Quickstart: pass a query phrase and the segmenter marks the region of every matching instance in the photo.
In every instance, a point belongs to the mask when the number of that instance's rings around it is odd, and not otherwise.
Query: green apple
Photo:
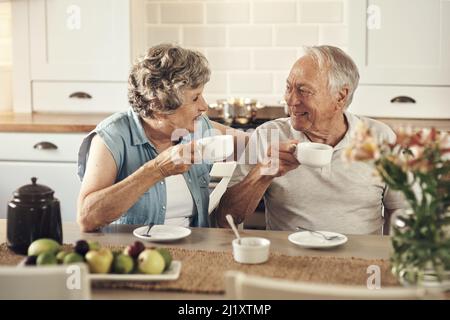
[[[28,248],[28,256],[38,256],[42,253],[47,252],[49,252],[55,255],[61,248],[60,244],[56,241],[52,239],[51,239],[41,238],[43,239],[34,240],[36,241],[32,242]]]
[[[130,256],[123,254],[119,254],[114,257],[114,259],[112,269],[114,273],[122,274],[126,274],[131,273],[134,267],[134,261]]]
[[[95,273],[108,273],[111,267],[113,261],[113,257],[112,253],[109,249],[103,248],[99,250],[91,250],[86,253],[85,258],[89,266],[90,272]]]
[[[70,253],[66,251],[61,251],[59,252],[58,252],[56,256],[58,264],[62,264],[64,262],[64,258]]]
[[[65,264],[70,264],[84,262],[84,260],[83,256],[75,252],[70,252],[72,253],[69,253],[64,257],[63,262]]]
[[[57,260],[55,254],[51,252],[44,252],[38,255],[36,263],[38,265],[53,265],[57,264]]]
[[[161,254],[164,259],[165,263],[165,267],[164,271],[169,269],[170,266],[172,261],[172,256],[169,250],[165,248],[157,248],[156,250]]]
[[[165,266],[165,262],[163,257],[157,250],[151,249],[147,249],[140,253],[138,260],[138,268],[140,272],[148,274],[161,274],[164,270]]]

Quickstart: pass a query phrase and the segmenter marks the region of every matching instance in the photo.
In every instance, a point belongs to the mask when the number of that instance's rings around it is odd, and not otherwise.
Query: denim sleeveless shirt
[[[78,175],[82,181],[84,175],[92,139],[96,133],[100,136],[114,158],[118,171],[116,179],[116,183],[126,178],[147,162],[155,158],[158,154],[154,146],[148,139],[145,133],[139,116],[131,108],[127,111],[121,112],[112,115],[104,120],[83,140],[78,153]],[[146,191],[133,206],[114,223],[125,224],[164,224],[167,204],[165,180],[161,180]],[[210,227],[208,211],[209,199],[209,172],[212,166],[206,162],[199,164],[193,164],[189,170],[183,174],[194,202],[193,213],[190,225],[196,227]],[[188,143],[193,138],[198,139],[211,134],[212,124],[204,114],[197,123],[195,136],[191,134],[185,136],[181,143]]]

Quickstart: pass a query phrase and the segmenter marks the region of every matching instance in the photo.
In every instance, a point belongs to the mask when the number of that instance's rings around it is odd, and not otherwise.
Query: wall
[[[12,106],[11,81],[11,68],[12,64],[11,49],[12,44],[11,37],[11,6],[10,2],[0,2],[0,111],[7,111],[11,110]]]
[[[206,89],[206,97],[210,103],[217,99],[234,96],[242,96],[260,99],[264,104],[278,104],[283,95],[286,77],[292,65],[301,54],[301,45],[329,44],[338,46],[344,49],[347,44],[347,20],[345,16],[346,0],[323,1],[325,0],[286,0],[227,0],[180,1],[172,0],[161,1],[146,0],[145,34],[146,48],[161,42],[174,42],[186,47],[198,49],[206,55],[212,67],[212,78]]]

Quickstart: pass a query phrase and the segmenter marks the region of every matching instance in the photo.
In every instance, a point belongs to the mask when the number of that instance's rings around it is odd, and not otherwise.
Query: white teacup
[[[318,168],[323,167],[330,164],[332,158],[333,152],[333,147],[325,144],[309,142],[302,142],[297,145],[296,154],[298,160],[302,165],[306,165],[311,167]]]
[[[197,145],[199,149],[202,156],[202,160],[212,162],[221,161],[229,157],[233,153],[234,149],[234,141],[232,135],[218,135],[216,136],[208,137],[197,140]]]
[[[239,239],[234,239],[232,242],[233,252],[233,256],[235,261],[240,263],[251,264],[257,264],[266,262],[269,258],[270,240],[264,238],[256,237],[246,237]]]

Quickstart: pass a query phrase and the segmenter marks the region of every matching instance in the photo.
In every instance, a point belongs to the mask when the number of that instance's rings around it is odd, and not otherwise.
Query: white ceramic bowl
[[[308,142],[302,142],[297,145],[296,155],[298,160],[302,165],[306,165],[312,167],[319,168],[328,165],[331,161],[333,153],[333,147],[325,144],[316,143]]]
[[[233,153],[234,149],[234,141],[232,135],[218,135],[216,136],[208,137],[197,140],[197,144],[199,148],[202,155],[202,159],[205,161],[221,161],[229,157]]]
[[[232,240],[233,254],[234,260],[240,263],[251,264],[257,264],[266,262],[269,258],[270,240],[264,238],[256,237],[245,237],[240,240],[236,239]]]

